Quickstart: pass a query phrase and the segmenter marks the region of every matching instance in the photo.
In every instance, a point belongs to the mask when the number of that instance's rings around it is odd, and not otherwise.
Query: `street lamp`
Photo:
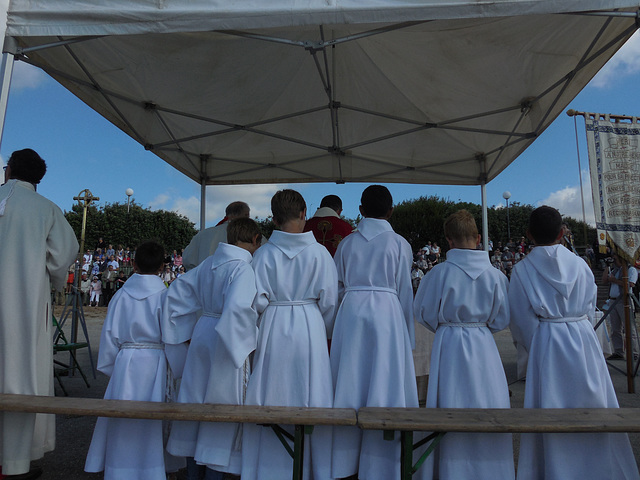
[[[127,188],[125,192],[128,198],[127,205],[127,211],[129,214],[130,205],[130,201],[131,197],[134,193],[133,189],[131,188]]]
[[[506,201],[507,215],[508,233],[507,244],[511,239],[510,227],[509,208],[509,200],[512,194],[508,191],[504,191],[502,196]]]

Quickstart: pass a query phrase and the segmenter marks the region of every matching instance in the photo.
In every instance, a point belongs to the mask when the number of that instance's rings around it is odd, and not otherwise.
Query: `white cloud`
[[[591,86],[602,88],[607,87],[613,79],[623,76],[628,76],[640,72],[640,33],[635,33],[627,42],[609,61],[597,74],[590,83]]]
[[[276,191],[288,187],[284,185],[267,184],[263,185],[235,185],[207,186],[206,221],[207,226],[213,225],[223,218],[226,206],[233,201],[244,201],[248,203],[251,209],[251,217],[265,218],[271,214],[270,203],[271,198]],[[166,209],[186,216],[199,227],[200,215],[200,198],[195,196],[183,197],[176,197],[166,192],[157,196],[150,204],[150,209]]]
[[[578,220],[583,220],[582,205],[580,197],[580,185],[576,186],[568,186],[562,189],[552,193],[546,198],[537,204],[540,205],[548,205],[557,209],[564,216],[568,216]],[[590,225],[595,227],[595,219],[592,196],[591,195],[591,185],[588,170],[582,170],[582,177],[584,192],[584,203],[586,222]]]
[[[42,85],[48,77],[44,72],[38,68],[21,61],[15,61],[14,66],[11,83],[11,90],[18,91],[25,89],[35,89]]]

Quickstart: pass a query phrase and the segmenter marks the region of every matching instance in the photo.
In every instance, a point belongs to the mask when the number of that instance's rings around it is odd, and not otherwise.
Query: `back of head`
[[[463,209],[448,216],[444,223],[444,233],[446,238],[454,241],[461,242],[468,240],[476,240],[478,236],[478,229],[474,218],[467,210]]]
[[[328,195],[323,198],[321,202],[320,207],[326,207],[330,208],[335,211],[338,212],[342,210],[342,202],[340,198],[336,195]]]
[[[562,218],[558,210],[549,206],[542,206],[532,211],[529,221],[528,231],[535,243],[539,245],[549,245],[554,243],[558,238],[562,229]]]
[[[46,163],[33,149],[24,149],[22,150],[14,151],[11,155],[7,164],[11,172],[11,179],[15,179],[25,181],[34,184],[39,184],[46,172]]]
[[[362,213],[365,217],[378,218],[384,218],[393,207],[393,201],[391,193],[387,188],[381,185],[371,185],[364,190],[361,197],[361,205]]]
[[[155,241],[146,241],[138,246],[135,253],[135,263],[139,274],[155,274],[162,269],[164,262],[164,247]]]
[[[235,245],[239,242],[252,243],[254,238],[258,235],[258,245],[261,240],[262,235],[258,224],[250,218],[243,217],[241,218],[237,218],[229,222],[227,228],[227,244]]]
[[[228,205],[225,210],[225,215],[230,219],[238,218],[243,217],[250,217],[250,209],[247,203],[240,201],[236,201]]]
[[[294,190],[288,189],[277,191],[271,200],[271,208],[274,221],[277,225],[281,225],[290,220],[297,219],[306,208],[306,202],[300,193]]]

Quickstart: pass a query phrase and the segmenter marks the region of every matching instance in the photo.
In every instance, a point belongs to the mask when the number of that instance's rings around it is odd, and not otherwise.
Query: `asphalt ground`
[[[55,451],[46,454],[44,458],[32,463],[43,468],[42,480],[66,480],[101,479],[103,474],[92,474],[84,472],[83,467],[95,423],[95,417],[88,417],[65,415],[57,415],[57,445]],[[102,398],[108,382],[108,377],[98,372],[95,380],[92,375],[87,349],[83,349],[78,352],[79,362],[87,375],[91,388],[86,387],[80,375],[61,377],[69,396],[87,398]],[[511,400],[512,409],[523,407],[525,382],[516,380],[516,351],[513,345],[510,333],[507,329],[494,335],[501,356],[512,395]],[[627,393],[627,380],[626,375],[610,367],[611,378],[621,407],[640,407],[640,381],[638,376],[635,381],[636,389],[639,393]],[[85,308],[85,317],[95,362],[97,358],[100,332],[106,311],[104,307]],[[640,465],[640,433],[634,433],[629,435],[637,461]],[[517,458],[519,434],[514,434],[514,451]],[[615,361],[611,363],[624,370],[625,361]],[[64,395],[56,381],[56,395]],[[66,361],[69,355],[65,353],[59,353],[61,360]],[[182,470],[178,475],[178,479],[185,478]],[[56,307],[55,314],[60,316],[60,307]],[[81,332],[79,340],[84,340]]]

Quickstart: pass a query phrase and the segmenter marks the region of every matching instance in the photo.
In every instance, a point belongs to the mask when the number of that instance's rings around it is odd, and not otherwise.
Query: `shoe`
[[[28,472],[23,474],[11,475],[3,475],[0,478],[8,480],[33,480],[39,478],[43,472],[42,468],[38,467],[34,467]]]
[[[617,360],[626,358],[621,354],[619,353],[614,353],[608,357],[607,358],[606,360]]]

